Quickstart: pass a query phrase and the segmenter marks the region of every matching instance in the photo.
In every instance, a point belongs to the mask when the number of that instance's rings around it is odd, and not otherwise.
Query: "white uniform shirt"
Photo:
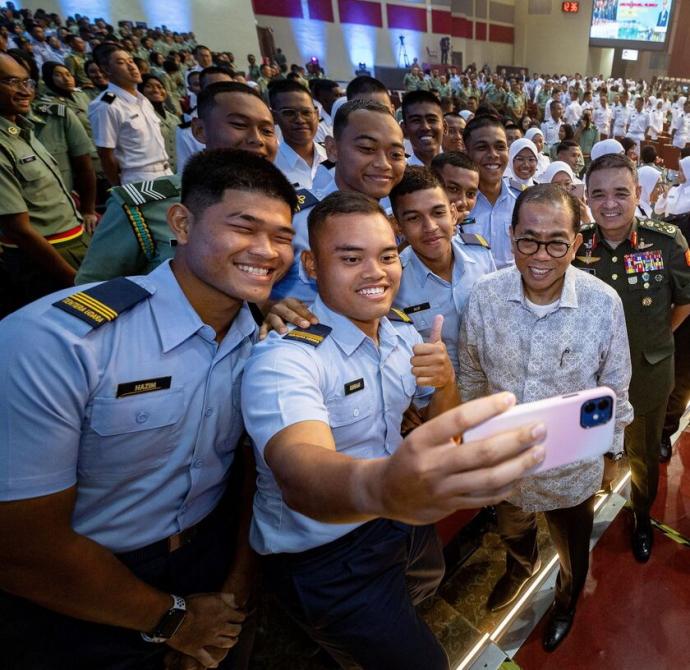
[[[628,125],[628,137],[629,137],[638,141],[644,139],[647,129],[650,125],[650,118],[648,113],[644,111],[640,112],[634,110],[630,115]]]
[[[593,122],[599,132],[608,136],[611,131],[611,126],[612,110],[609,106],[604,107],[600,105],[594,110],[593,117]]]
[[[630,108],[619,103],[613,108],[613,135],[616,137],[624,137],[626,134],[628,124],[631,113]]]
[[[552,145],[559,143],[559,132],[562,122],[558,121],[549,120],[542,123],[541,128],[546,147],[550,149]]]
[[[676,131],[673,137],[672,145],[681,149],[690,141],[690,114],[686,114],[685,112],[681,112],[676,118],[674,125]]]
[[[578,101],[573,101],[569,103],[566,109],[565,116],[565,122],[573,126],[577,125],[582,115],[583,108]]]
[[[111,82],[106,90],[89,105],[88,115],[93,131],[94,144],[98,147],[113,149],[122,173],[122,183],[145,180],[157,176],[170,175],[165,143],[161,130],[161,120],[148,100],[139,91],[134,96]],[[115,96],[111,103],[107,102],[110,96]]]
[[[326,151],[319,143],[313,142],[313,161],[311,166],[300,156],[284,141],[281,143],[274,163],[296,188],[311,188],[318,169],[321,163],[327,159]]]

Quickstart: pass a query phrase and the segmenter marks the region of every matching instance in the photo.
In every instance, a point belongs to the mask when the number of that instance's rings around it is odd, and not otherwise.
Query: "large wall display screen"
[[[621,48],[635,48],[647,50],[661,50],[665,48],[671,24],[673,0],[594,0],[590,33],[590,45],[595,46]]]

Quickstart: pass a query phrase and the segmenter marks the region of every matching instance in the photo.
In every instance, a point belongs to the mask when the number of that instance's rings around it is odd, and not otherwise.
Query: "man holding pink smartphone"
[[[512,391],[522,403],[601,386],[609,386],[616,393],[615,433],[608,457],[615,459],[622,455],[624,427],[634,418],[628,396],[631,368],[622,302],[615,291],[602,282],[570,266],[581,243],[579,202],[557,184],[540,184],[524,191],[517,199],[512,222],[512,243],[516,265],[479,279],[470,297],[461,328],[459,350],[459,387],[464,401],[498,391]],[[543,640],[544,649],[552,652],[568,634],[589,567],[589,544],[593,522],[593,500],[603,478],[603,458],[587,458],[522,480],[508,498],[497,506],[499,532],[507,551],[506,572],[491,592],[487,605],[494,612],[514,602],[531,576],[540,568],[537,545],[536,511],[544,512],[560,561],[560,573]]]

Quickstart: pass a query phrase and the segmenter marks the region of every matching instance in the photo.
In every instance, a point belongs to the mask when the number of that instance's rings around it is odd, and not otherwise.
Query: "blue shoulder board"
[[[328,336],[333,328],[322,324],[314,324],[305,329],[299,328],[293,329],[283,336],[283,339],[296,341],[305,343],[317,348]]]
[[[54,306],[84,321],[95,328],[114,320],[122,313],[152,295],[148,290],[126,278],[121,277],[105,282],[83,291],[76,292],[54,303]]]
[[[318,198],[312,193],[306,189],[300,189],[296,191],[298,202],[296,212],[298,212],[307,209],[313,206],[319,202]]]
[[[468,233],[462,233],[458,235],[464,244],[471,245],[478,245],[490,249],[490,246],[487,240],[482,236],[478,234]]]

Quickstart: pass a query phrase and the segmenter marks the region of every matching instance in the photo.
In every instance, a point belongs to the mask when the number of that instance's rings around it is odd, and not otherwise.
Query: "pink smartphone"
[[[610,388],[604,386],[519,405],[465,432],[463,436],[463,442],[470,442],[533,423],[545,423],[547,433],[544,443],[546,453],[544,461],[529,474],[542,472],[577,461],[601,455],[611,451],[614,436],[616,396]]]
[[[577,183],[573,184],[570,190],[571,195],[579,199],[583,198],[585,191],[585,187],[584,183]]]

